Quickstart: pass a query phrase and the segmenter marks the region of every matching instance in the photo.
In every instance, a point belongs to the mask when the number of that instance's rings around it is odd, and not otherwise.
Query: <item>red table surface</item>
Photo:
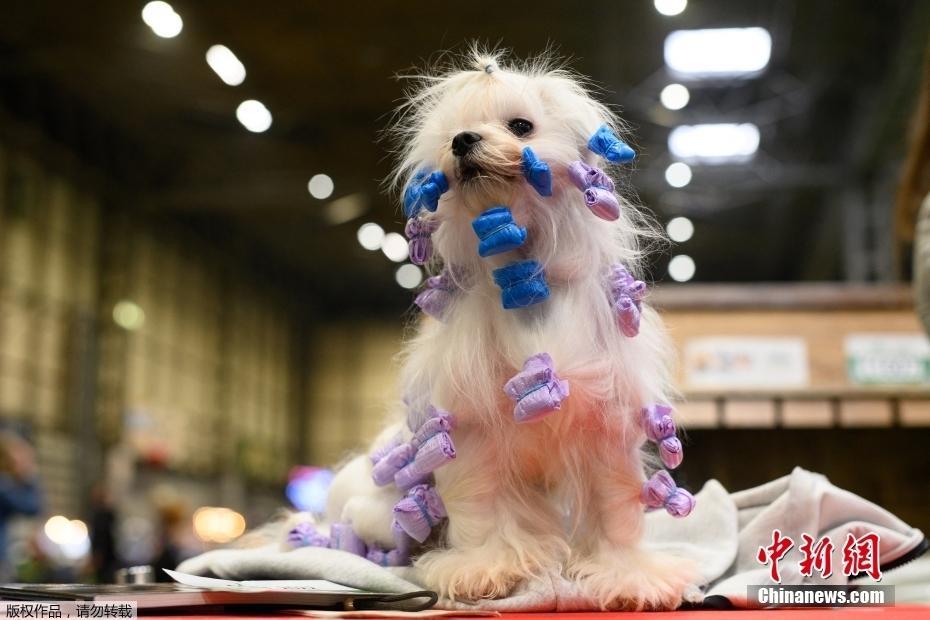
[[[592,613],[508,613],[502,614],[501,618],[513,620],[531,620],[537,618],[571,620],[609,620],[621,618],[651,620],[709,620],[719,618],[726,620],[826,620],[851,618],[855,620],[930,620],[930,607],[907,605],[892,607],[851,608],[827,609],[816,608],[806,609],[768,610],[696,610],[669,612],[614,612]],[[229,618],[237,620],[281,620],[285,618],[296,618],[301,616],[283,614],[277,615],[237,615],[233,614],[197,615],[150,616],[146,614],[143,618],[154,620],[218,620],[222,618]]]
[[[503,614],[503,617],[513,617],[519,620],[528,620],[532,618],[541,618],[571,620],[584,620],[588,619],[607,620],[614,618],[640,618],[652,620],[709,620],[719,618],[727,620],[836,620],[850,618],[854,620],[927,620],[930,616],[930,607],[918,606],[899,606],[901,607],[820,609],[754,610],[695,610],[671,612],[627,612],[583,613],[547,613]]]

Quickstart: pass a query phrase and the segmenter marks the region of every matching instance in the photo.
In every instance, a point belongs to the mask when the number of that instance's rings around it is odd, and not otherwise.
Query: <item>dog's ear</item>
[[[620,119],[609,108],[594,97],[591,91],[581,79],[562,69],[557,69],[536,77],[538,91],[541,99],[572,133],[576,143],[582,150],[594,133],[605,124],[615,133],[622,138],[628,131]]]

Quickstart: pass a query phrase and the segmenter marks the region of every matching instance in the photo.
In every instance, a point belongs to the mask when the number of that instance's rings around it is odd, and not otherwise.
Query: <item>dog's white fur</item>
[[[395,178],[402,183],[420,168],[442,169],[451,184],[434,215],[442,225],[433,237],[438,261],[455,267],[461,290],[442,323],[428,318],[418,321],[402,355],[401,390],[414,410],[433,404],[454,413],[457,459],[435,472],[436,484],[450,517],[443,533],[414,562],[423,581],[446,596],[465,600],[507,595],[518,583],[556,569],[577,580],[605,608],[674,608],[680,603],[684,587],[693,580],[693,568],[678,559],[641,550],[639,543],[644,515],[639,496],[644,477],[643,434],[637,420],[642,405],[669,401],[671,350],[658,315],[645,307],[640,335],[629,339],[620,332],[606,293],[605,278],[611,263],[622,263],[635,274],[639,268],[642,239],[656,237],[633,206],[625,200],[619,221],[605,223],[586,209],[580,192],[567,180],[567,165],[578,158],[597,165],[585,142],[602,123],[623,132],[616,115],[592,98],[584,82],[544,60],[506,68],[498,57],[474,54],[468,66],[420,79],[400,113],[396,131],[402,151]],[[392,486],[378,489],[371,480],[368,457],[359,455],[339,471],[330,494],[327,518],[347,522],[368,542],[392,547],[391,510],[401,494]],[[502,388],[531,354],[550,352],[559,375],[570,382],[570,395],[559,410],[535,423],[517,424]],[[518,259],[533,258],[543,264],[552,295],[548,301],[526,309],[504,310],[490,271]],[[509,206],[516,221],[528,230],[527,244],[513,252],[485,259],[478,256],[471,222],[479,213],[496,204]],[[521,176],[521,149],[528,144],[553,170],[553,196],[541,198]],[[482,174],[464,183],[450,146],[453,136],[467,129],[483,136],[475,156]],[[376,446],[405,428],[406,406],[397,404],[393,421],[375,442]],[[536,128],[522,140],[507,130],[509,119],[528,118]]]

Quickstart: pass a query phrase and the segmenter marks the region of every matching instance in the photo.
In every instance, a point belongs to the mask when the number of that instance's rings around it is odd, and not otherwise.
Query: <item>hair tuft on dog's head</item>
[[[576,73],[552,47],[525,59],[513,57],[508,50],[472,44],[462,53],[445,53],[424,68],[404,77],[408,79],[404,102],[398,107],[387,135],[393,139],[397,163],[389,182],[399,194],[425,172],[441,172],[448,184],[448,191],[429,217],[440,230],[435,238],[436,258],[457,263],[476,261],[472,241],[471,220],[493,205],[507,205],[520,223],[532,230],[536,256],[544,265],[558,255],[563,266],[570,263],[579,269],[608,255],[638,275],[640,259],[662,236],[647,214],[637,208],[635,193],[628,184],[628,167],[610,169],[622,212],[610,225],[592,220],[581,193],[571,185],[566,171],[575,160],[596,164],[596,156],[587,146],[591,136],[604,125],[629,145],[624,123],[610,106],[601,101],[602,91],[588,79]],[[553,198],[540,198],[524,178],[525,148],[552,169]],[[517,135],[510,124],[527,128]],[[448,240],[457,239],[460,247],[452,248]],[[461,227],[461,235],[451,233]]]

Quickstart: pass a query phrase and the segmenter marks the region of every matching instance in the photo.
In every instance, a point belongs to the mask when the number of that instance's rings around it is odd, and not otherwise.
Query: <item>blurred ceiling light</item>
[[[687,6],[687,0],[654,0],[654,6],[659,13],[666,16],[673,16],[678,15],[684,11]]]
[[[381,226],[375,223],[370,222],[361,225],[357,232],[357,238],[359,243],[364,249],[372,251],[379,250],[385,237],[385,233]]]
[[[65,517],[60,515],[56,515],[49,518],[46,522],[44,528],[45,535],[53,542],[59,544],[65,540],[70,526],[70,521]]]
[[[708,78],[754,74],[764,69],[770,60],[772,40],[768,31],[760,27],[730,28],[674,31],[667,36],[664,43],[664,56],[666,65],[674,72],[694,78]]]
[[[719,124],[686,125],[675,127],[671,132],[668,139],[668,147],[673,156],[679,159],[707,163],[726,163],[749,160],[757,152],[760,141],[760,133],[758,127],[751,123],[723,123]]]
[[[667,223],[666,230],[671,240],[680,243],[687,241],[693,236],[694,230],[694,226],[690,219],[683,217],[675,217]]]
[[[676,255],[670,261],[668,267],[668,272],[671,278],[678,282],[685,282],[691,280],[695,274],[696,270],[696,265],[692,258],[686,255]]]
[[[140,329],[145,324],[145,314],[142,308],[134,302],[126,300],[121,300],[115,304],[112,313],[114,322],[119,326],[129,331],[134,331]]]
[[[58,546],[64,556],[70,559],[76,559],[85,555],[90,549],[89,535],[87,525],[81,520],[70,520],[60,515],[55,515],[47,520],[44,527],[44,532],[47,538]]]
[[[339,225],[350,221],[356,218],[368,210],[368,198],[366,194],[362,193],[353,193],[332,201],[326,204],[323,210],[323,218],[331,225]]]
[[[408,257],[408,243],[404,236],[394,232],[390,232],[385,235],[381,244],[381,249],[387,258],[395,262],[404,262]]]
[[[272,117],[270,112],[264,104],[256,100],[245,100],[237,107],[236,114],[237,118],[244,127],[251,132],[260,133],[265,131],[272,125]]]
[[[164,38],[172,38],[177,36],[182,30],[183,26],[183,22],[179,14],[177,14],[171,5],[161,0],[155,0],[146,4],[142,10],[142,19],[157,36]]]
[[[409,263],[399,266],[396,272],[395,277],[398,284],[405,289],[415,289],[422,281],[422,270],[417,266]]]
[[[665,172],[665,178],[668,184],[675,188],[681,188],[687,186],[690,182],[692,178],[692,172],[690,166],[682,162],[675,162],[668,166]]]
[[[244,66],[232,51],[224,45],[212,45],[206,53],[206,62],[224,83],[231,86],[238,86],[243,82],[246,76],[246,71]]]
[[[663,88],[660,94],[660,100],[663,106],[670,110],[679,110],[683,108],[689,103],[690,97],[689,90],[683,85],[675,83],[667,85]]]
[[[329,197],[334,192],[334,182],[327,174],[315,174],[308,182],[308,190],[312,197],[323,200]]]
[[[195,534],[203,541],[224,544],[236,539],[244,533],[246,525],[244,517],[239,513],[228,508],[220,507],[201,507],[196,510],[193,516],[193,526]]]

